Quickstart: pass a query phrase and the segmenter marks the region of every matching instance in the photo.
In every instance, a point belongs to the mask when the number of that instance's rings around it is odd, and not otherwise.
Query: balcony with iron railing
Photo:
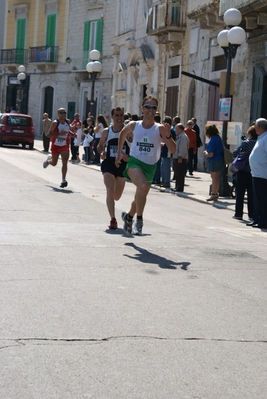
[[[184,32],[186,27],[186,7],[183,0],[171,1],[167,0],[163,2],[159,2],[148,7],[148,11],[146,25],[146,31],[148,35],[162,36],[174,32]]]
[[[36,47],[30,47],[29,52],[29,63],[58,63],[58,57],[59,47],[57,46],[40,46]]]
[[[14,65],[23,64],[27,64],[28,62],[28,50],[24,49],[20,49],[16,48],[18,49],[1,49],[0,52],[0,64],[3,65],[10,65],[10,66]]]

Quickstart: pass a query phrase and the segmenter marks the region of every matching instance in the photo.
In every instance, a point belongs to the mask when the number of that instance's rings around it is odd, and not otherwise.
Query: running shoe
[[[118,228],[117,222],[116,218],[112,218],[110,222],[109,229],[114,229],[114,230]]]
[[[67,187],[68,186],[68,182],[66,180],[62,180],[60,187],[63,188]]]
[[[123,221],[124,221],[124,225],[123,227],[125,234],[130,235],[132,234],[132,228],[133,220],[131,220],[127,219],[127,212],[122,212],[121,216]]]
[[[141,236],[142,234],[143,220],[137,219],[134,227],[134,233],[132,234],[137,235]]]
[[[53,158],[50,156],[48,156],[46,160],[46,161],[43,162],[43,168],[47,168],[50,163],[49,161]]]

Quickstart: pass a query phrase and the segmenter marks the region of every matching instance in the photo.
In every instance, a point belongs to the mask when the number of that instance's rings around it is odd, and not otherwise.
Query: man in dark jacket
[[[197,119],[193,117],[192,120],[193,124],[192,129],[195,130],[196,134],[197,144],[197,148],[201,147],[203,144],[200,135],[200,131],[199,127],[197,123]],[[194,155],[194,162],[193,166],[195,171],[197,171],[198,157],[198,150]]]

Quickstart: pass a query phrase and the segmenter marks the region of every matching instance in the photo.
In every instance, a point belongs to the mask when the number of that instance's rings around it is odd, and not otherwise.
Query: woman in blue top
[[[208,170],[210,173],[212,181],[212,189],[211,196],[206,201],[214,201],[218,200],[219,196],[220,177],[220,173],[224,167],[224,150],[223,143],[216,125],[212,124],[205,125],[205,133],[206,137],[210,139],[207,145],[207,149],[203,152],[207,157],[208,166]]]

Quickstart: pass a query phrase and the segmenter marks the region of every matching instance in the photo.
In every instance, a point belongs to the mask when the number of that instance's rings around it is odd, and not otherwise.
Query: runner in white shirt
[[[111,219],[109,227],[111,229],[117,229],[118,225],[115,216],[115,201],[118,201],[121,197],[125,184],[125,178],[123,175],[128,158],[129,150],[129,145],[125,142],[122,149],[120,168],[116,167],[115,162],[118,150],[118,139],[121,131],[124,125],[123,114],[123,108],[117,107],[111,110],[111,117],[113,121],[112,125],[104,129],[97,149],[103,160],[101,164],[101,170],[103,174],[104,182],[107,191],[106,202],[109,214]]]
[[[134,234],[142,235],[143,219],[143,213],[146,202],[146,198],[150,189],[156,167],[157,162],[160,157],[161,149],[161,141],[165,142],[171,153],[175,153],[176,145],[171,136],[170,125],[166,123],[164,125],[155,123],[154,119],[158,105],[158,100],[153,96],[148,96],[144,98],[142,106],[143,120],[135,122],[129,122],[123,129],[119,137],[118,152],[116,159],[116,166],[119,167],[122,158],[121,153],[126,137],[132,139],[132,143],[130,149],[130,156],[124,174],[128,178],[133,182],[136,187],[135,196],[128,213],[122,212],[122,218],[124,222],[124,230],[126,234],[132,234],[132,230],[133,218],[136,212],[137,217]]]

